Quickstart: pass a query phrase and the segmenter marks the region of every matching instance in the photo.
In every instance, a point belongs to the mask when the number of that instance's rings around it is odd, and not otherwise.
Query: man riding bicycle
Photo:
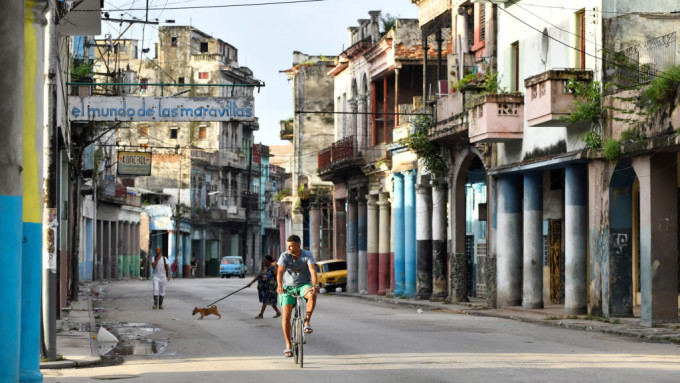
[[[304,297],[307,302],[306,309],[306,316],[304,322],[304,334],[311,334],[313,330],[310,326],[310,320],[316,304],[316,294],[319,289],[315,266],[316,262],[311,252],[301,248],[300,236],[292,235],[287,238],[287,247],[288,251],[281,254],[278,261],[277,275],[279,302],[282,309],[282,326],[286,344],[284,355],[292,358],[291,335],[290,323],[292,310],[296,302],[295,298],[291,296],[291,292]]]

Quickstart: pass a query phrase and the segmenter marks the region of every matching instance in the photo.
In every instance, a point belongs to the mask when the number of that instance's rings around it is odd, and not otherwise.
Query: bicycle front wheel
[[[298,352],[299,356],[298,357],[299,367],[302,368],[303,366],[303,354],[304,354],[303,350],[304,340],[303,321],[300,317],[297,323],[297,327],[298,339],[297,337],[298,345],[297,343]]]
[[[296,364],[298,364],[299,352],[298,343],[298,339],[300,336],[297,329],[298,329],[297,322],[298,324],[299,320],[297,317],[294,317],[291,324],[291,340],[293,352],[293,357],[295,365]]]

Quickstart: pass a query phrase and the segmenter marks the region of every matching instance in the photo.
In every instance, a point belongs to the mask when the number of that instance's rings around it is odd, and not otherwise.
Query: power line
[[[246,7],[280,5],[284,5],[304,3],[324,2],[329,0],[291,0],[289,1],[268,2],[256,3],[226,4],[220,5],[192,6],[180,7],[148,8],[149,10],[158,10],[162,11],[167,10],[175,10],[198,9],[210,9],[223,8]],[[103,10],[82,10],[74,9],[70,12],[114,12],[116,11],[111,9]],[[130,8],[126,11],[145,11],[147,8]]]

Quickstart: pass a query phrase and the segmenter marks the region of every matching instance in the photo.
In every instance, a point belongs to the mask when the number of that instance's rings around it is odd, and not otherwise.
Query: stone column
[[[111,279],[111,271],[112,267],[115,267],[114,263],[115,259],[112,259],[112,254],[111,250],[112,246],[111,227],[112,226],[111,221],[104,221],[104,231],[103,254],[103,260],[104,268],[103,279]]]
[[[391,241],[390,234],[390,210],[389,193],[380,193],[378,202],[379,210],[379,245],[378,250],[379,254],[378,259],[379,268],[378,273],[378,295],[385,295],[390,285],[391,264],[390,259],[390,245]]]
[[[364,113],[368,112],[367,105],[367,97],[364,95],[358,98],[357,108],[359,114],[358,118],[360,122],[357,126],[357,143],[359,151],[363,152],[367,145],[368,132],[367,115]]]
[[[377,195],[367,195],[367,248],[367,294],[377,294],[378,290],[379,250],[379,223]]]
[[[289,234],[295,234],[299,236],[302,241],[304,239],[303,214],[303,208],[298,207],[291,210],[292,228],[292,232]],[[242,250],[247,252],[247,246]],[[247,245],[247,240],[246,243]]]
[[[581,315],[587,313],[587,233],[587,216],[588,212],[587,195],[587,168],[583,165],[567,165],[565,179],[565,283],[565,315]]]
[[[348,208],[347,229],[347,292],[354,293],[358,292],[358,205],[356,197],[353,193],[350,193],[347,204]]]
[[[447,281],[447,246],[446,242],[447,236],[446,210],[447,204],[447,190],[446,185],[440,185],[432,188],[432,283],[433,287],[431,301],[440,301],[446,298],[448,294]]]
[[[405,172],[404,179],[404,208],[405,266],[405,288],[404,297],[414,297],[416,293],[416,226],[415,195],[415,181],[416,173],[414,170]]]
[[[359,196],[358,201],[358,234],[357,232],[358,240],[358,291],[361,293],[366,293],[367,289],[367,201],[363,196]]]
[[[654,327],[661,323],[678,322],[678,283],[677,194],[677,165],[669,166],[677,161],[677,154],[662,152],[649,156],[643,156],[633,159],[633,165],[640,183],[640,244],[639,248],[641,300],[641,321],[643,325]]]
[[[392,210],[393,210],[392,217],[394,221],[394,270],[395,278],[393,296],[397,297],[403,295],[405,290],[405,238],[404,215],[404,176],[401,172],[393,174],[394,192]]]
[[[129,278],[129,236],[130,231],[129,229],[130,225],[128,221],[124,221],[121,226],[121,236],[120,238],[122,242],[122,255],[120,255],[121,260],[120,273],[121,278]]]
[[[346,244],[347,246],[346,235],[346,213],[345,209],[346,199],[335,199],[335,204],[334,241],[334,245],[335,249],[334,254],[335,259],[341,259],[345,260],[347,257]]]
[[[519,306],[522,302],[522,233],[520,229],[522,225],[522,176],[514,174],[500,175],[498,181],[498,220],[497,273],[498,282],[497,291],[497,296],[499,307],[508,306]]]
[[[540,309],[544,308],[543,299],[543,238],[542,234],[543,198],[543,176],[541,171],[524,174],[523,228],[523,284],[522,307],[526,309]]]
[[[310,224],[311,240],[311,250],[313,255],[317,260],[321,260],[320,249],[320,243],[321,221],[320,207],[318,202],[312,202],[310,210],[311,220]]]
[[[423,184],[419,184],[415,186],[416,196],[416,247],[417,251],[416,262],[416,299],[429,299],[432,295],[432,267],[433,263],[432,240],[432,190],[431,186]]]

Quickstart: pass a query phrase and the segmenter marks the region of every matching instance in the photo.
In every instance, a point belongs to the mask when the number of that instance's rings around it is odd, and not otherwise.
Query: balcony
[[[333,175],[339,176],[348,174],[354,171],[360,173],[360,167],[364,165],[365,161],[358,151],[356,143],[355,136],[349,136],[332,144],[330,148],[326,148],[318,153],[318,171],[322,179],[329,180],[333,178]]]
[[[294,129],[294,123],[293,119],[292,119],[284,121],[280,121],[280,138],[281,140],[285,140],[292,141],[293,137]]]
[[[245,170],[247,165],[245,160],[245,156],[240,151],[234,152],[236,151],[220,151],[219,158],[220,166],[225,167],[238,169]]]
[[[462,137],[467,139],[467,122],[464,104],[464,93],[460,92],[455,93],[442,97],[437,100],[436,115],[436,121],[428,133],[429,139],[433,141],[446,141],[456,137]]]
[[[591,71],[587,71],[574,69],[563,69],[559,70],[551,70],[535,76],[525,79],[525,84],[528,94],[526,104],[527,125],[531,127],[553,127],[566,126],[562,118],[567,116],[574,111],[574,106],[575,96],[568,86],[570,80],[586,82],[592,81],[593,75]]]
[[[215,152],[207,152],[202,150],[198,150],[192,149],[190,152],[190,157],[192,161],[197,160],[195,161],[200,161],[204,162],[209,165],[217,166],[219,161],[219,153]]]
[[[522,139],[523,135],[524,111],[524,95],[519,93],[514,93],[510,94],[490,94],[477,96],[473,98],[467,103],[468,111],[469,135],[470,143],[481,142],[504,142],[509,140]]]

